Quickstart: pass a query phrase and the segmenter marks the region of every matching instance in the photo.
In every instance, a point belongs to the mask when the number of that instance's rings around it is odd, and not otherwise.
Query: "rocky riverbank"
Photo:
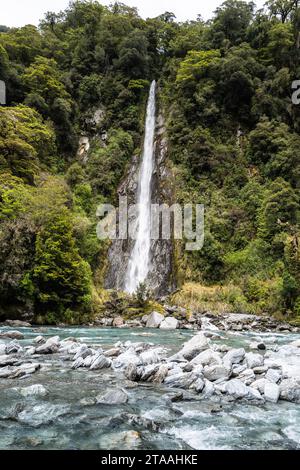
[[[20,330],[0,329],[0,380],[25,378],[33,374],[37,374],[51,363],[51,358],[59,359],[63,368],[67,367],[71,370],[84,370],[90,374],[101,371],[110,370],[123,379],[127,386],[134,387],[147,383],[158,384],[175,391],[170,401],[186,399],[190,394],[196,394],[202,399],[230,402],[240,400],[255,404],[262,404],[266,402],[277,403],[280,399],[300,404],[300,340],[298,339],[284,345],[278,345],[276,335],[265,343],[262,337],[250,342],[247,351],[244,347],[234,348],[221,341],[221,330],[205,316],[201,323],[201,331],[196,333],[174,354],[162,345],[155,345],[150,342],[117,341],[110,349],[89,345],[78,339],[71,337],[62,340],[58,335],[47,338],[38,333],[30,344],[21,345],[22,334]],[[90,404],[101,403],[115,404],[126,403],[127,395],[126,390],[117,388],[109,390],[90,400]],[[175,319],[161,319],[156,312],[147,317],[146,325],[150,328],[175,328]],[[238,317],[238,321],[234,321],[229,315],[224,326],[224,320],[220,320],[224,329],[233,324],[232,335],[239,333],[233,330],[245,321],[244,327],[250,326],[257,320],[253,319],[250,325],[248,316]],[[34,394],[44,393],[39,383],[23,393]],[[145,331],[144,335],[152,334]],[[45,356],[48,362],[45,366]]]
[[[198,313],[189,314],[185,308],[164,305],[164,314],[155,311],[150,314],[131,320],[127,320],[120,316],[114,315],[102,317],[89,326],[98,326],[124,328],[137,328],[141,327],[167,329],[175,329],[200,330],[208,326],[223,331],[248,331],[269,332],[273,331],[284,332],[291,332],[295,333],[300,332],[300,327],[268,317],[234,313],[230,314]]]

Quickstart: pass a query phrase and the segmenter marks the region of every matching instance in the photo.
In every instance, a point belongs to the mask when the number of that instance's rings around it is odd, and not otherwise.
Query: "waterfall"
[[[137,204],[138,203],[137,223],[136,240],[129,260],[125,283],[125,291],[131,294],[135,292],[141,283],[145,282],[149,273],[151,260],[150,258],[151,238],[151,182],[154,165],[154,148],[155,118],[156,108],[155,101],[156,83],[154,80],[151,85],[148,101],[147,108],[145,128],[145,135],[142,160],[139,175]]]

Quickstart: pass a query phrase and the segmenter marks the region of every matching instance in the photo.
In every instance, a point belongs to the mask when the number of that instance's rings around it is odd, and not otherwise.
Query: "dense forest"
[[[292,82],[300,78],[300,11],[297,0],[269,0],[261,11],[251,2],[227,0],[216,11],[212,19],[178,23],[172,13],[167,12],[156,18],[143,20],[135,9],[120,3],[105,7],[96,1],[73,1],[66,10],[58,14],[48,12],[38,27],[29,25],[19,28],[0,27],[0,79],[6,82],[7,104],[0,111],[0,317],[33,315],[39,323],[82,322],[99,313],[106,294],[103,290],[103,274],[106,268],[107,242],[98,240],[96,233],[96,208],[100,202],[116,202],[118,187],[133,156],[140,153],[144,128],[145,106],[151,80],[158,80],[158,99],[166,121],[169,143],[169,161],[174,177],[177,201],[205,204],[205,244],[200,252],[185,252],[178,242],[176,269],[181,290],[174,295],[177,302],[187,302],[192,298],[212,307],[222,305],[235,311],[300,317],[300,249],[299,244],[300,106],[292,103]],[[89,136],[90,147],[77,151],[81,136]]]

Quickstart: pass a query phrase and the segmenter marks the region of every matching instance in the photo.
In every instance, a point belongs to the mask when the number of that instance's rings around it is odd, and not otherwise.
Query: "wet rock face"
[[[160,297],[172,292],[176,286],[176,281],[173,276],[174,254],[173,240],[162,240],[160,239],[151,241],[151,269],[147,281],[147,285],[156,296]],[[173,203],[173,197],[171,184],[172,176],[167,164],[168,150],[168,144],[163,116],[160,113],[157,118],[155,137],[155,156],[154,169],[152,179],[152,204],[168,204],[170,207]],[[104,287],[108,289],[124,290],[125,286],[127,269],[131,253],[135,242],[129,238],[125,240],[117,240],[113,241],[109,251],[109,265],[105,280]],[[118,190],[118,196],[127,196],[128,205],[137,203],[138,182],[141,156],[134,156],[129,170]],[[127,223],[131,224],[135,222],[135,214],[129,214]]]

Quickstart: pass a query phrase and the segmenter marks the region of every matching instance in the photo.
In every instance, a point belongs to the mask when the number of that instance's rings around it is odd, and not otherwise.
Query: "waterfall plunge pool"
[[[0,449],[129,449],[163,450],[246,449],[300,449],[300,405],[283,401],[273,404],[253,405],[237,401],[220,405],[216,401],[201,400],[199,395],[193,394],[188,400],[171,403],[170,399],[177,391],[164,385],[146,384],[130,385],[121,372],[108,369],[98,371],[72,370],[65,358],[58,354],[38,358],[42,366],[40,371],[26,378],[12,379],[0,379]],[[178,351],[181,345],[195,333],[182,330],[168,331],[139,329],[75,328],[17,328],[25,336],[20,345],[29,345],[38,334],[47,337],[58,335],[62,339],[72,336],[89,345],[100,345],[106,350],[119,341],[150,342],[167,347],[171,353]],[[250,342],[261,336],[267,345],[269,341],[282,345],[300,338],[300,334],[248,333],[222,333],[218,342],[232,346],[249,348]],[[93,404],[89,400],[113,387],[125,389],[129,396],[129,401],[122,405]],[[42,384],[49,393],[45,396],[22,396],[20,389],[34,384]],[[1,331],[10,330],[4,326]]]

